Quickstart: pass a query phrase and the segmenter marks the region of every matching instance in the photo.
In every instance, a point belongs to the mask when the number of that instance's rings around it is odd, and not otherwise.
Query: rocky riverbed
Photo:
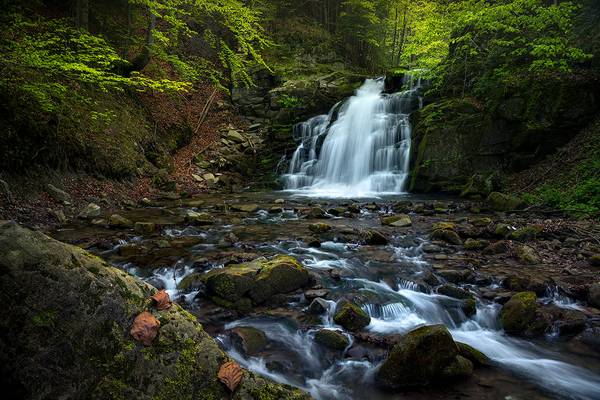
[[[551,398],[590,399],[600,395],[600,256],[599,232],[593,223],[518,212],[496,211],[513,208],[505,202],[476,202],[444,198],[391,197],[368,200],[334,200],[293,197],[281,192],[219,195],[144,202],[113,215],[95,214],[52,232],[54,238],[89,250],[118,268],[168,292],[171,298],[194,316],[228,354],[246,368],[271,380],[295,386],[320,399],[385,398],[433,399],[453,397],[542,399]]]

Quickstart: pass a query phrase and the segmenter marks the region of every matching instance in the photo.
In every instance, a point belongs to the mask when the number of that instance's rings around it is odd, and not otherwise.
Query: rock
[[[155,224],[151,222],[136,222],[134,225],[134,231],[139,234],[146,235],[148,235],[152,233],[156,230],[156,224]]]
[[[285,200],[283,199],[276,199],[274,202],[274,204],[284,204],[285,202]]]
[[[270,261],[260,258],[249,263],[233,265],[210,271],[204,275],[202,279],[206,283],[209,293],[226,301],[233,303],[244,298],[251,299],[254,304],[261,304],[274,295],[288,293],[304,286],[310,281],[308,272],[295,258],[288,256],[277,256]]]
[[[464,245],[465,249],[470,250],[476,250],[485,248],[488,244],[488,242],[483,240],[477,240],[470,238],[468,238],[464,243]]]
[[[525,334],[536,317],[537,303],[537,295],[533,292],[521,292],[512,296],[510,300],[502,307],[500,315],[500,320],[503,328],[507,333],[521,335]]]
[[[204,178],[203,177],[196,174],[193,174],[191,175],[194,180],[194,181],[199,182],[199,183],[204,182]]]
[[[256,204],[234,204],[230,205],[231,210],[238,211],[248,213],[253,213],[259,210],[259,206]]]
[[[458,283],[467,282],[472,279],[472,272],[469,270],[438,270],[436,273],[449,282],[454,283]]]
[[[491,218],[483,217],[481,218],[476,218],[470,219],[470,223],[475,226],[478,227],[485,227],[489,226],[492,222]]]
[[[323,209],[318,207],[313,207],[303,212],[309,219],[325,219],[329,218],[329,217]]]
[[[45,187],[47,192],[53,200],[57,202],[65,205],[69,205],[72,201],[70,195],[64,191],[58,188],[51,184],[49,184]]]
[[[594,254],[589,258],[589,262],[591,266],[593,266],[600,267],[600,254]]]
[[[440,379],[456,378],[470,375],[472,368],[471,362],[459,355],[457,347],[446,327],[442,325],[431,325],[418,328],[410,332],[401,338],[400,342],[393,347],[389,355],[376,372],[375,380],[378,386],[390,390],[399,390],[428,385],[434,383]]]
[[[459,299],[463,301],[461,307],[465,315],[469,317],[476,314],[476,299],[474,295],[470,292],[450,284],[446,284],[439,287],[437,290],[438,293],[452,298]]]
[[[590,284],[588,291],[587,300],[589,304],[593,307],[600,309],[600,283],[595,283],[591,285]]]
[[[214,218],[210,214],[206,213],[201,213],[194,211],[190,210],[186,210],[184,214],[184,218],[186,222],[201,226],[212,225],[214,222]]]
[[[315,333],[315,341],[320,344],[324,346],[333,350],[338,350],[342,351],[346,349],[350,343],[349,339],[343,334],[341,332],[327,329],[321,329]]]
[[[65,224],[69,221],[68,220],[66,216],[62,210],[58,209],[59,210],[52,210],[51,212],[59,224]]]
[[[329,290],[327,289],[311,289],[313,290],[308,290],[304,293],[305,297],[308,301],[311,301],[317,298],[325,298],[329,295]]]
[[[217,376],[219,368],[228,357],[194,317],[175,304],[167,310],[148,310],[161,324],[159,334],[147,349],[129,335],[133,320],[148,307],[147,298],[156,293],[156,289],[77,247],[63,244],[40,233],[24,229],[13,223],[0,224],[0,292],[18,294],[6,297],[0,315],[4,331],[0,361],[3,366],[3,384],[8,388],[17,390],[22,398],[77,398],[94,399],[123,397],[134,400],[178,398],[182,395],[199,398],[223,399],[231,397],[226,388],[219,383]],[[256,398],[252,393],[266,393],[272,398],[309,399],[308,395],[289,387],[278,385],[247,371],[236,392],[236,397],[248,400]]]
[[[214,184],[218,183],[219,179],[212,173],[205,173],[202,175],[202,179],[209,184]]]
[[[361,234],[363,241],[364,244],[369,245],[386,245],[388,244],[388,240],[381,232],[374,230],[366,230],[361,233]]]
[[[0,180],[0,192],[4,198],[7,204],[12,204],[14,200],[12,192],[11,192],[9,184],[5,181],[1,179]]]
[[[507,241],[498,241],[496,242],[490,244],[490,245],[483,249],[483,254],[487,255],[504,254],[510,251],[510,243]]]
[[[202,274],[198,273],[191,273],[182,279],[177,286],[177,289],[186,292],[190,292],[190,291],[203,289],[205,286],[202,280]]]
[[[248,327],[242,326],[240,327],[235,327],[229,331],[229,335],[235,347],[242,352],[243,355],[248,356],[255,356],[267,347],[268,341],[266,334],[262,331],[253,327]]]
[[[404,214],[398,214],[398,215],[383,217],[381,219],[381,224],[383,225],[387,225],[397,227],[407,227],[412,225],[412,221],[410,217],[408,215]]]
[[[540,225],[531,225],[518,229],[514,231],[510,234],[510,238],[514,240],[521,241],[526,241],[531,240],[537,238],[538,235],[544,231],[544,227]]]
[[[432,240],[441,240],[455,245],[459,245],[463,244],[462,240],[456,231],[455,232],[456,227],[454,223],[448,222],[439,222],[432,225],[432,232],[430,236]]]
[[[109,217],[109,225],[113,227],[124,228],[132,228],[133,226],[133,222],[126,218],[118,214],[114,214]]]
[[[316,315],[320,315],[326,313],[329,308],[329,303],[325,300],[321,298],[315,298],[310,304],[307,311],[311,314]]]
[[[491,366],[492,362],[485,354],[471,346],[465,343],[460,342],[456,342],[458,349],[459,354],[463,357],[471,361],[474,365],[479,366]]]
[[[506,224],[502,223],[498,223],[495,227],[494,230],[494,235],[497,237],[504,238],[508,236],[510,234],[511,230],[510,226]]]
[[[461,197],[480,198],[485,198],[492,192],[493,188],[491,176],[487,178],[480,174],[473,174],[463,189],[460,195]]]
[[[318,234],[319,233],[324,233],[329,231],[333,228],[329,225],[324,223],[317,223],[313,224],[309,224],[309,230],[314,233]]]
[[[539,259],[535,251],[532,247],[525,245],[520,245],[516,247],[516,254],[518,259],[522,262],[526,264],[535,264],[539,263]]]
[[[81,211],[79,215],[79,218],[84,219],[91,219],[96,218],[100,216],[101,210],[99,206],[94,203],[89,203],[86,207],[86,208]]]
[[[493,192],[488,196],[487,200],[491,208],[497,211],[505,211],[516,210],[522,208],[525,204],[522,199],[518,197],[510,195],[497,192]]]
[[[231,129],[232,130],[229,130],[226,137],[228,140],[232,140],[233,142],[240,143],[245,142],[246,140],[242,134],[235,130]]]
[[[342,300],[337,304],[334,316],[334,322],[339,325],[350,331],[358,331],[370,324],[371,319],[369,315],[354,303],[346,300]]]

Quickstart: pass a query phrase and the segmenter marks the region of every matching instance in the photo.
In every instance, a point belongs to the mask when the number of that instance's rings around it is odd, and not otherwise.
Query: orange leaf
[[[164,290],[160,290],[158,293],[150,297],[157,310],[165,310],[170,308],[172,304],[168,293]]]
[[[243,371],[241,367],[237,363],[233,361],[229,361],[221,366],[218,373],[218,379],[227,386],[228,389],[233,393],[240,383],[242,379],[243,375]]]
[[[146,311],[144,311],[136,317],[131,328],[130,333],[135,340],[142,342],[145,346],[150,346],[157,335],[160,327],[160,323],[153,315]]]

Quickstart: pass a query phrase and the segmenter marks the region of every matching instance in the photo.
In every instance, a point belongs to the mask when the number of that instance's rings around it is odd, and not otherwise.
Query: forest
[[[0,47],[0,293],[6,305],[0,313],[0,373],[11,398],[22,399],[429,399],[468,397],[483,399],[600,399],[600,0],[1,0]]]

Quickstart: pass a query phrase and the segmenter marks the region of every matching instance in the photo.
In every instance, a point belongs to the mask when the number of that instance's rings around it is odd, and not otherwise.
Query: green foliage
[[[302,105],[302,99],[298,98],[299,97],[292,96],[285,94],[283,94],[279,100],[279,105],[284,108],[295,108]]]

